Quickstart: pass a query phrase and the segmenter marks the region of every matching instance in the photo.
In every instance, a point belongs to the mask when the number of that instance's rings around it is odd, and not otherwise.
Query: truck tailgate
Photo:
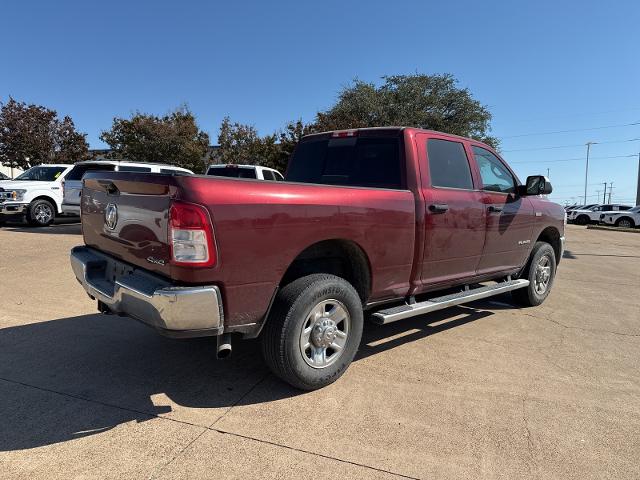
[[[170,175],[157,174],[111,173],[100,172],[87,174],[84,179],[81,201],[82,223],[83,234],[86,245],[101,250],[122,260],[168,277],[170,276],[170,248],[168,242],[168,214],[171,198],[175,196],[176,190],[175,179]]]

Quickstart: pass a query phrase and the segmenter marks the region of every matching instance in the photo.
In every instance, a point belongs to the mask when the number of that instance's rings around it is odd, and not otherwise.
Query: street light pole
[[[585,180],[584,191],[584,204],[587,205],[587,191],[588,173],[589,161],[590,147],[592,144],[596,144],[598,142],[587,142],[586,144],[587,148],[586,159]]]
[[[638,171],[637,190],[636,201],[636,205],[640,205],[640,153],[638,153]]]

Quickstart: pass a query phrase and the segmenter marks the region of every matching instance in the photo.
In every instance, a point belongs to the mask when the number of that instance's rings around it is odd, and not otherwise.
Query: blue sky
[[[640,1],[622,1],[450,2],[403,1],[245,2],[82,1],[36,2],[26,0],[4,2],[0,19],[0,101],[12,97],[48,106],[71,116],[94,148],[100,148],[99,131],[109,127],[114,116],[127,116],[137,110],[161,115],[186,102],[196,115],[201,127],[215,139],[221,119],[227,115],[240,122],[254,124],[262,134],[272,132],[291,119],[312,120],[316,111],[331,106],[339,89],[355,77],[374,82],[384,75],[410,73],[451,73],[493,112],[493,133],[502,139],[502,152],[521,177],[550,170],[557,200],[568,200],[583,194],[585,141],[601,142],[592,147],[589,180],[589,196],[603,189],[601,182],[614,182],[613,200],[634,201],[638,158],[624,156],[640,152],[640,141],[623,141],[640,137],[640,125],[620,126],[640,121]],[[591,128],[599,129],[540,135],[530,134]]]

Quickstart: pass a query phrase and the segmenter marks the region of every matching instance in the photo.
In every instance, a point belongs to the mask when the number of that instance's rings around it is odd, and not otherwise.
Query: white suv
[[[62,201],[63,197],[62,182],[65,177],[72,169],[74,165],[62,164],[46,164],[32,167],[14,179],[0,182],[0,223],[7,218],[25,216],[29,223],[35,226],[45,226],[51,223],[57,215],[62,214]]]
[[[79,162],[75,164],[72,170],[68,173],[63,182],[64,198],[62,205],[62,210],[65,214],[76,215],[80,215],[80,200],[82,189],[82,178],[87,171],[117,171],[136,172],[155,173],[178,174],[193,174],[193,172],[187,169],[165,164],[120,161],[114,160],[101,160],[99,161],[89,161]]]
[[[601,214],[605,213],[629,210],[631,206],[616,204],[606,204],[604,205],[598,205],[583,209],[578,209],[570,211],[568,216],[568,220],[579,225],[586,225],[592,223],[596,223],[600,220]]]
[[[264,180],[277,181],[283,181],[284,179],[281,173],[274,169],[266,167],[254,165],[219,164],[221,165],[211,165],[207,170],[206,175],[220,176],[236,178],[243,178]]]
[[[625,228],[632,228],[640,226],[640,205],[626,211],[610,212],[606,212],[600,215],[600,222],[609,225]]]

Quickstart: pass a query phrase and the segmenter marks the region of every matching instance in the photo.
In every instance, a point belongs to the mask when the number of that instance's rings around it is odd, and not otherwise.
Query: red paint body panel
[[[407,128],[398,131],[404,142],[407,190],[378,189],[211,177],[109,172],[88,173],[85,177],[81,206],[85,244],[184,285],[216,284],[222,290],[226,327],[261,323],[285,272],[299,253],[319,241],[335,239],[347,240],[359,246],[368,259],[371,276],[370,302],[400,298],[432,289],[454,285],[488,272],[498,274],[522,266],[537,236],[546,226],[554,226],[563,235],[564,210],[558,205],[538,197],[517,197],[480,191],[479,174],[469,147],[474,141],[435,132]],[[167,213],[172,198],[206,206],[212,220],[218,260],[215,266],[207,268],[171,265],[168,243]],[[474,190],[431,188],[424,140],[432,137],[456,140],[464,144],[472,170]],[[108,203],[117,203],[119,219],[116,230],[105,227],[104,213]],[[443,215],[430,215],[427,206],[433,203],[447,203],[451,209]],[[505,214],[495,216],[487,213],[488,204],[504,202]],[[530,244],[518,245],[520,239],[530,239]]]

